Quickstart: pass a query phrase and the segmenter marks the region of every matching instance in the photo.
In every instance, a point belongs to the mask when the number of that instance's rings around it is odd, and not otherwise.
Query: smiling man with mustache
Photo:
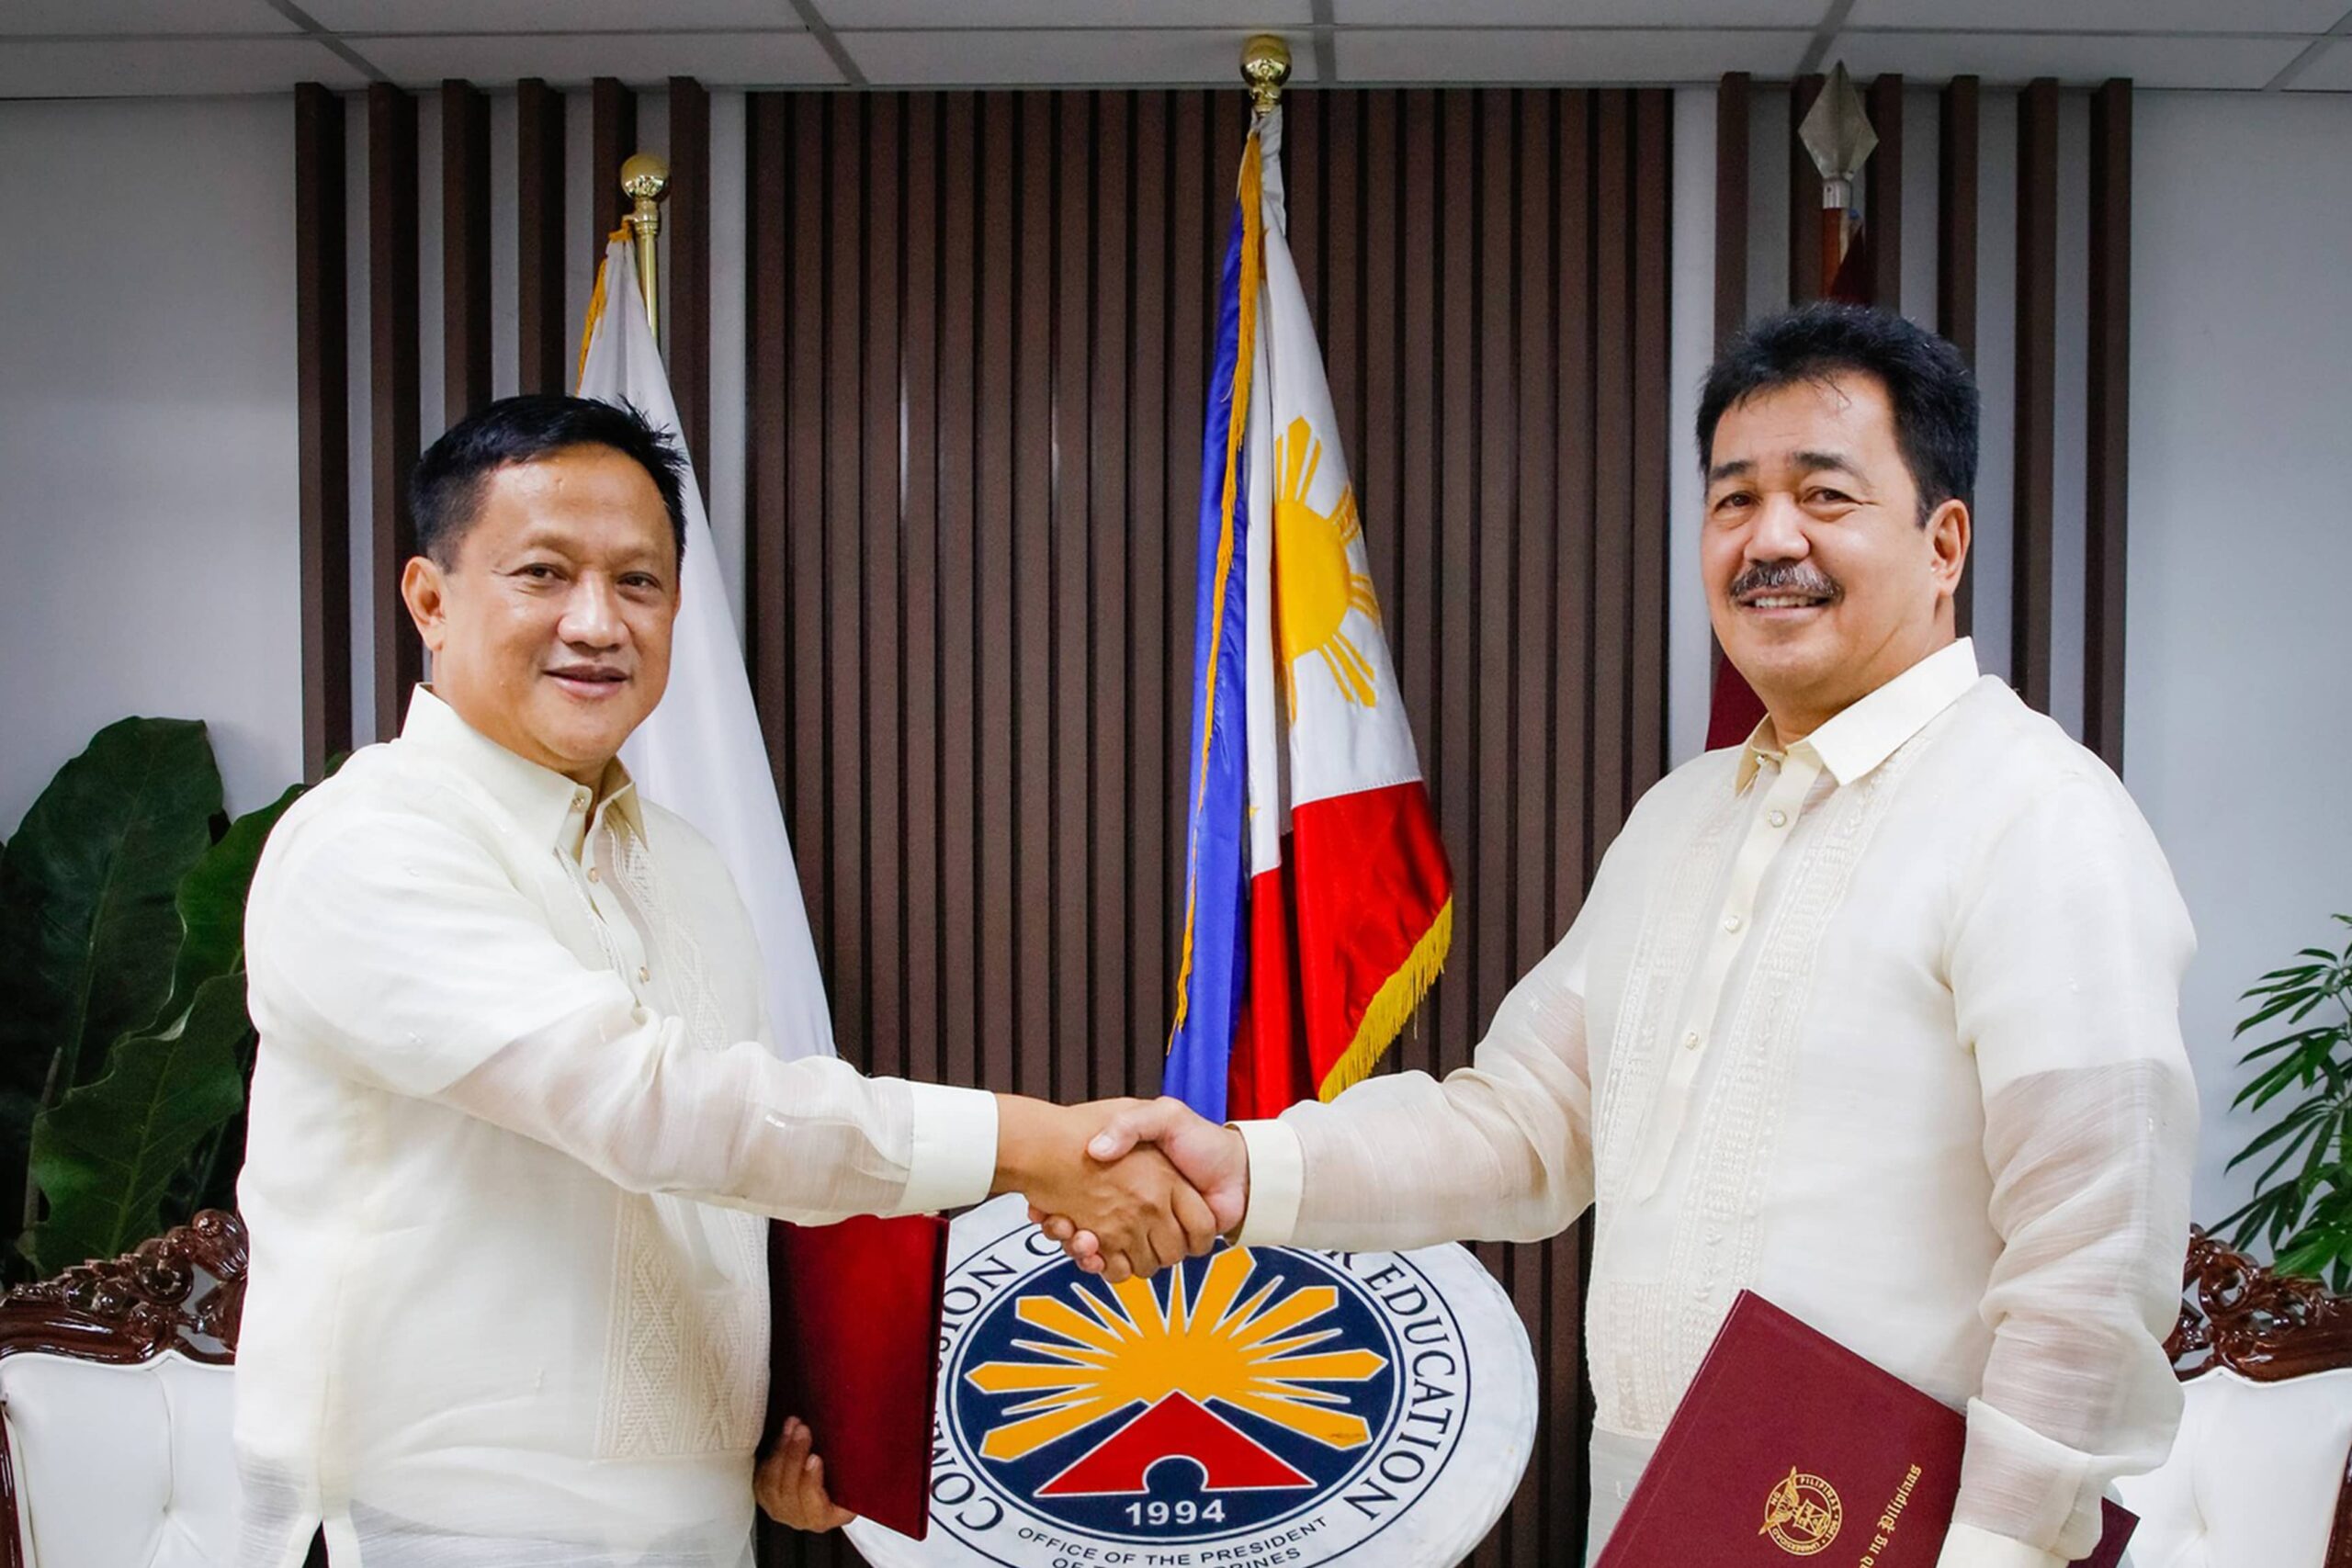
[[[237,1366],[237,1432],[248,1568],[293,1568],[322,1528],[331,1562],[377,1568],[749,1568],[753,1503],[803,1529],[842,1522],[799,1425],[753,1476],[768,1368],[765,1215],[809,1223],[934,1210],[1014,1190],[1108,1226],[1115,1274],[1205,1249],[1223,1223],[1158,1154],[1114,1167],[1086,1159],[1082,1145],[1108,1111],[860,1075],[831,1057],[782,1062],[769,1050],[755,936],[724,863],[687,824],[639,795],[616,754],[664,694],[684,540],[680,455],[633,410],[567,397],[518,397],[469,416],[423,455],[413,489],[419,549],[400,587],[435,664],[395,741],[365,749],[290,809],[270,838],[248,899],[249,1007],[259,1035],[239,1198],[253,1244]]]
[[[1605,1540],[1737,1292],[1750,1288],[1968,1416],[1968,1447],[1942,1568],[2055,1568],[2096,1544],[2106,1483],[2162,1460],[2181,1401],[2163,1345],[2177,1306],[2197,1112],[2176,1010],[2192,933],[2161,852],[2113,773],[1978,667],[1952,611],[1968,551],[1979,417],[1973,377],[1951,345],[1895,315],[1828,303],[1752,324],[1711,370],[1696,432],[1706,488],[1700,555],[1716,636],[1769,711],[1747,742],[1690,761],[1645,795],[1608,853],[1572,930],[1505,999],[1468,1069],[1378,1078],[1273,1121],[1216,1128],[1170,1100],[1120,1112],[1093,1145],[1100,1158],[1155,1141],[1214,1202],[1246,1209],[1241,1240],[1373,1251],[1453,1239],[1541,1240],[1595,1213],[1587,1344],[1596,1404],[1591,1550]],[[1061,1217],[1048,1224],[1086,1265],[1095,1240]]]

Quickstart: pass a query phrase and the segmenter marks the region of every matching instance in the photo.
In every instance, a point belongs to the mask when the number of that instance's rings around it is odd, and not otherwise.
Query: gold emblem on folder
[[[1801,1558],[1825,1551],[1834,1540],[1842,1524],[1842,1506],[1835,1489],[1820,1477],[1798,1472],[1793,1466],[1786,1478],[1775,1484],[1768,1496],[1764,1522],[1758,1534],[1768,1534],[1783,1551]]]

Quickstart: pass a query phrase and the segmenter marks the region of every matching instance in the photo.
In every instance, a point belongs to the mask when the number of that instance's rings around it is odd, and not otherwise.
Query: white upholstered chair
[[[0,1568],[204,1568],[232,1560],[239,1495],[231,1437],[232,1359],[246,1265],[245,1234],[234,1215],[211,1210],[121,1259],[82,1266],[49,1281],[17,1288],[0,1303]]]
[[[2159,1470],[2118,1483],[2119,1500],[2143,1517],[2127,1559],[2132,1568],[2352,1568],[2352,1299],[2330,1295],[2315,1281],[2280,1277],[2199,1232],[2192,1233],[2180,1318],[2167,1347],[2186,1387],[2183,1423],[2172,1454]]]

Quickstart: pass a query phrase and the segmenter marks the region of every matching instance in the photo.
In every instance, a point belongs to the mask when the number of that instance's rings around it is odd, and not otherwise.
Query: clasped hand
[[[1240,1222],[1247,1204],[1247,1154],[1238,1133],[1205,1121],[1173,1098],[1156,1100],[1107,1100],[1067,1109],[1009,1100],[1000,1142],[1010,1166],[999,1189],[1021,1190],[1029,1200],[1031,1216],[1085,1269],[1114,1282],[1155,1272],[1190,1255],[1200,1255]]]

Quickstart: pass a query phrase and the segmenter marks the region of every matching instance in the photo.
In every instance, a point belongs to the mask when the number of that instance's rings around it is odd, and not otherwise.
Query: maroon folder
[[[1965,1436],[1965,1417],[1751,1293],[1742,1292],[1728,1315],[1594,1568],[1789,1568],[1801,1558],[1808,1568],[1934,1568],[1954,1508]],[[2115,1568],[2138,1520],[2109,1500],[2099,1546],[2076,1568]]]
[[[820,1228],[772,1224],[769,1248],[772,1308],[772,1373],[765,1450],[789,1416],[807,1424],[823,1463],[827,1491],[836,1505],[918,1540],[927,1534],[931,1451],[948,1235],[947,1221],[934,1216],[863,1217]]]

